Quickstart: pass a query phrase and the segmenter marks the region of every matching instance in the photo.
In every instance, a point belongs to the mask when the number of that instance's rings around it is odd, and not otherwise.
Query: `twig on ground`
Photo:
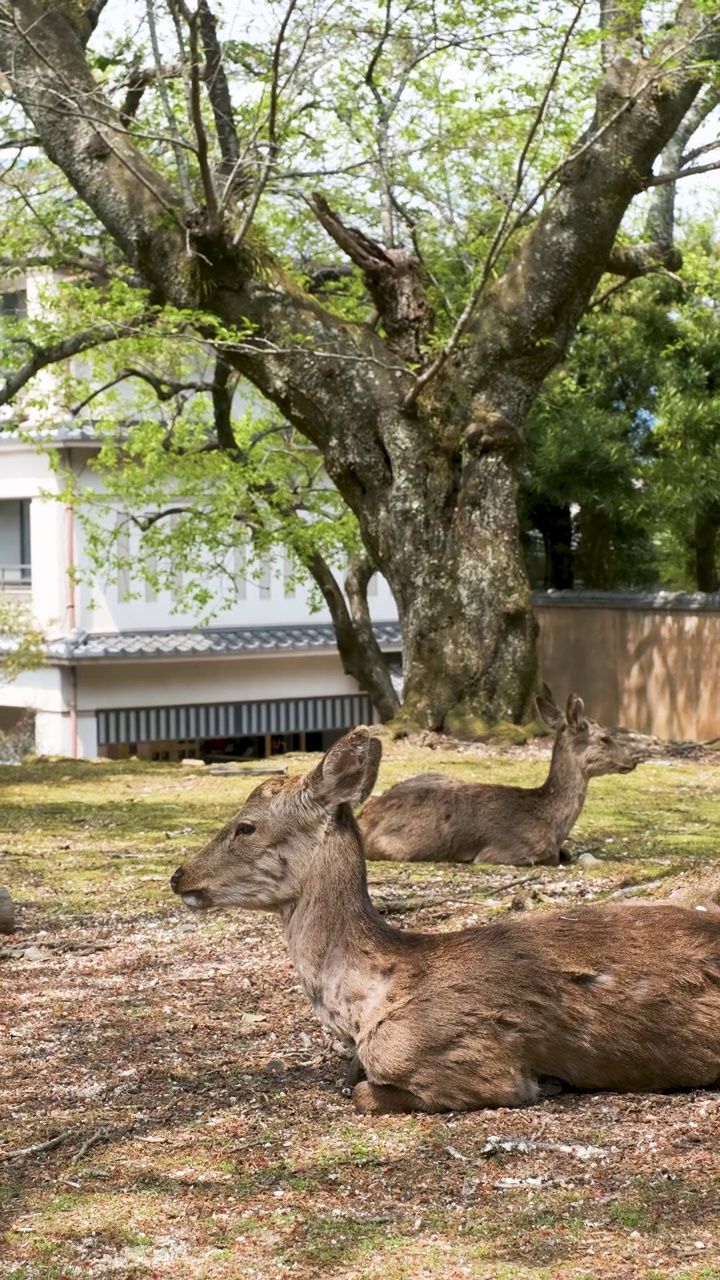
[[[85,1141],[80,1147],[72,1159],[70,1163],[75,1164],[81,1160],[93,1146],[109,1137],[108,1131],[104,1128],[100,1128]]]
[[[0,1161],[6,1161],[23,1158],[31,1155],[43,1153],[53,1149],[60,1145],[76,1131],[69,1129],[44,1142],[31,1145],[25,1148],[18,1149],[8,1152],[0,1153]]]

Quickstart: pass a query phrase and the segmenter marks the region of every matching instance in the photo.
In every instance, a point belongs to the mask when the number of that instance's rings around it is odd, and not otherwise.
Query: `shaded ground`
[[[668,1096],[562,1095],[532,1109],[440,1117],[357,1118],[336,1088],[345,1065],[299,993],[274,919],[246,914],[192,917],[168,893],[167,878],[183,856],[226,820],[256,780],[214,777],[170,765],[62,763],[0,769],[0,878],[19,903],[19,933],[0,942],[0,1205],[4,1275],[10,1280],[53,1280],[93,1276],[132,1280],[232,1280],[236,1277],[452,1278],[470,1275],[486,1280],[650,1280],[655,1277],[720,1279],[720,1093],[698,1092]],[[510,909],[542,909],[545,903],[667,893],[715,862],[720,841],[720,775],[709,755],[690,765],[656,761],[630,776],[596,781],[575,834],[575,848],[602,859],[589,870],[371,865],[371,889],[400,927],[453,928]],[[383,766],[381,785],[422,769],[445,769],[454,775],[535,784],[546,771],[547,744],[504,753],[429,751],[399,743]],[[24,1157],[11,1152],[59,1137],[58,1146]]]

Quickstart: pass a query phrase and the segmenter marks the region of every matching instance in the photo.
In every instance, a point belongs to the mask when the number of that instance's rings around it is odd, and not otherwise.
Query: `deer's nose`
[[[179,866],[170,879],[170,885],[173,892],[179,893],[179,887],[183,874],[183,867]]]

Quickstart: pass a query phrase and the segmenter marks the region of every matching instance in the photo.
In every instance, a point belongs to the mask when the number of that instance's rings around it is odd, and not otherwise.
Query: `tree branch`
[[[179,224],[179,198],[120,125],[90,73],[73,27],[59,7],[40,10],[34,0],[18,0],[10,10],[5,0],[0,0],[0,66],[11,79],[14,93],[43,140],[43,146],[125,255],[150,285],[154,303],[167,302],[181,311],[217,316],[222,325],[250,336],[217,340],[214,329],[201,318],[196,330],[223,352],[230,364],[279,407],[282,414],[321,450],[332,440],[338,453],[328,461],[328,471],[355,512],[361,511],[367,484],[391,484],[393,470],[383,441],[379,405],[393,405],[406,386],[407,370],[390,355],[386,341],[363,325],[350,323],[322,307],[317,299],[288,283],[280,267],[268,256],[258,271],[256,259],[220,238],[202,243],[203,254],[189,264],[188,231]],[[89,130],[84,111],[116,132],[114,151],[104,160],[89,162],[86,152]],[[341,460],[350,446],[357,460],[353,475],[346,474]],[[352,421],[338,414],[338,403],[354,402]],[[365,434],[362,452],[356,450],[360,432]],[[178,226],[166,215],[169,210],[178,217]]]
[[[209,150],[206,131],[202,115],[202,108],[200,90],[200,66],[198,40],[199,10],[193,14],[189,10],[184,0],[175,0],[176,6],[185,19],[188,27],[190,46],[190,79],[189,102],[191,118],[196,139],[196,147],[207,212],[207,227],[209,236],[216,236],[219,230],[220,221],[217,195],[209,161]]]
[[[600,0],[600,29],[602,33],[601,58],[603,69],[607,71],[614,64],[620,61],[630,62],[630,57],[642,56],[642,30],[639,9],[618,0]]]
[[[362,604],[359,609],[360,619],[359,624],[353,619],[342,591],[331,569],[319,551],[315,550],[301,558],[303,563],[314,579],[324,598],[331,616],[344,671],[357,681],[370,696],[383,722],[392,719],[399,708],[399,702],[391,682],[388,667],[373,631],[362,619]],[[356,590],[361,594],[362,574],[357,579]],[[367,602],[365,598],[365,610],[367,613]]]
[[[645,184],[646,189],[651,189],[674,183],[686,177],[691,177],[714,171],[720,168],[720,161],[716,161],[700,166],[693,166],[686,168],[681,168],[676,171],[658,175],[648,180]]]
[[[466,304],[457,320],[450,336],[437,356],[425,370],[421,372],[404,401],[405,410],[411,409],[424,389],[437,375],[457,348],[468,328],[497,261],[512,235],[527,214],[527,206],[511,221],[512,211],[522,187],[525,175],[525,164],[532,143],[541,125],[567,53],[568,46],[579,21],[586,1],[580,0],[560,47],[547,85],[527,134],[517,165],[514,188],[491,243],[477,284],[471,293]]]
[[[174,150],[178,177],[185,207],[190,210],[195,203],[191,188],[187,163],[177,122],[169,98],[161,59],[155,19],[154,0],[146,0],[146,11],[155,66],[158,89]]]
[[[126,94],[120,109],[120,121],[127,128],[135,117],[139,108],[145,89],[160,78],[167,79],[173,79],[181,77],[185,72],[181,62],[163,63],[159,70],[155,67],[137,68],[131,73],[126,83]],[[206,68],[202,67],[198,70],[202,79],[207,73]],[[187,143],[182,142],[183,146],[187,147]]]
[[[54,1149],[60,1145],[76,1132],[75,1130],[69,1129],[58,1134],[52,1138],[43,1142],[36,1143],[24,1148],[7,1151],[0,1153],[0,1161],[8,1161],[27,1157],[27,1156],[46,1152]]]
[[[88,38],[95,30],[98,24],[100,18],[109,0],[90,0],[90,3],[86,4],[83,10],[83,13],[89,27],[89,33]]]
[[[608,258],[606,269],[608,273],[623,276],[627,278],[636,278],[661,270],[673,272],[679,271],[682,265],[682,254],[671,245],[652,242],[623,246],[615,245]]]
[[[226,178],[233,172],[240,157],[240,151],[231,98],[216,29],[216,20],[206,0],[200,0],[197,12],[199,26],[205,57],[206,74],[205,81],[213,113],[222,160],[220,171]]]
[[[244,212],[241,224],[234,237],[233,243],[236,247],[243,242],[251,225],[260,200],[277,160],[280,148],[277,133],[277,119],[280,91],[280,65],[283,46],[287,30],[298,0],[289,0],[286,10],[279,29],[273,52],[269,111],[268,116],[268,149],[267,158],[263,165],[255,188]]]
[[[620,102],[608,115],[606,85],[600,85],[595,127],[580,139],[568,158],[541,184],[544,189],[559,179],[557,189],[512,255],[505,274],[487,288],[482,308],[467,326],[471,340],[464,361],[463,384],[473,392],[473,421],[468,429],[480,441],[486,438],[485,422],[489,414],[502,430],[497,438],[503,442],[521,424],[548,371],[554,366],[564,351],[605,269],[624,213],[634,195],[646,185],[655,158],[675,134],[702,88],[709,61],[720,54],[720,21],[716,14],[707,20],[687,4],[681,12],[680,25],[657,46],[653,58],[636,63],[633,82]],[[537,192],[520,213],[526,213],[539,197]]]
[[[648,239],[664,246],[671,246],[674,241],[676,180],[683,176],[690,176],[695,170],[684,168],[686,147],[695,132],[718,103],[720,91],[714,86],[709,86],[705,91],[699,94],[662,153],[658,175],[649,179],[646,185],[655,189],[650,196],[645,225]]]
[[[231,455],[240,456],[232,425],[232,405],[236,381],[232,367],[224,357],[218,353],[216,358],[212,388],[212,400],[214,412],[214,420],[218,444],[221,450]]]
[[[19,391],[42,369],[77,355],[86,350],[124,338],[137,331],[140,326],[122,326],[107,324],[90,329],[54,343],[39,347],[28,341],[33,351],[32,357],[19,369],[6,375],[3,383],[0,387],[0,406],[8,404]]]
[[[59,5],[42,9],[32,0],[20,0],[11,7],[0,5],[0,63],[11,84],[12,89],[35,126],[50,159],[60,167],[99,219],[110,229],[122,251],[150,279],[156,278],[164,260],[167,269],[184,249],[184,237],[178,225],[174,232],[167,226],[166,212],[177,214],[179,203],[176,193],[133,144],[94,81],[77,33]],[[97,129],[106,127],[103,150],[96,145]],[[158,222],[162,227],[162,238],[158,234]],[[128,174],[136,181],[129,185]]]
[[[143,532],[147,532],[151,528],[158,523],[168,518],[179,515],[187,515],[188,511],[188,506],[176,506],[174,507],[168,507],[153,513],[148,514],[141,517],[127,513],[127,519],[139,529]]]
[[[149,384],[154,389],[159,402],[167,402],[183,392],[211,392],[211,384],[197,381],[191,382],[174,382],[163,379],[149,371],[134,367],[126,367],[117,376],[96,388],[70,410],[74,418],[95,399],[100,395],[129,378],[137,378]]]
[[[432,328],[433,314],[425,294],[419,263],[401,250],[383,248],[358,229],[346,227],[321,194],[315,191],[309,203],[321,224],[335,242],[362,271],[366,285],[376,306],[390,345],[407,361],[415,363],[421,361],[424,342]]]

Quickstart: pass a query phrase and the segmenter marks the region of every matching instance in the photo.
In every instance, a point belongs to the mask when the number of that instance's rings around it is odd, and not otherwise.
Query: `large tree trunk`
[[[528,710],[535,676],[535,627],[519,535],[517,507],[518,483],[516,449],[476,452],[438,449],[435,445],[406,454],[396,470],[392,493],[370,522],[377,534],[384,571],[397,602],[403,637],[405,689],[401,719],[412,725],[468,735],[481,727],[480,721],[517,720]],[[445,434],[436,423],[426,439]]]
[[[0,0],[0,66],[50,156],[151,289],[152,301],[217,316],[225,326],[253,326],[249,336],[223,353],[321,451],[329,474],[356,515],[371,559],[388,578],[398,604],[405,651],[405,717],[425,727],[473,728],[473,719],[519,718],[527,706],[535,672],[534,628],[519,543],[517,493],[523,422],[548,373],[562,356],[604,270],[637,274],[637,261],[612,245],[630,200],[650,181],[653,162],[677,130],[701,88],[707,59],[718,56],[718,25],[683,3],[677,25],[647,58],[618,53],[600,83],[595,119],[548,190],[540,215],[510,254],[507,267],[477,299],[461,343],[446,351],[431,380],[417,384],[413,367],[425,349],[432,319],[417,263],[396,249],[386,250],[345,226],[322,199],[313,206],[324,228],[363,271],[386,334],[342,320],[290,281],[258,244],[236,242],[231,229],[201,207],[185,215],[178,195],[138,148],[92,78],[69,5]]]

